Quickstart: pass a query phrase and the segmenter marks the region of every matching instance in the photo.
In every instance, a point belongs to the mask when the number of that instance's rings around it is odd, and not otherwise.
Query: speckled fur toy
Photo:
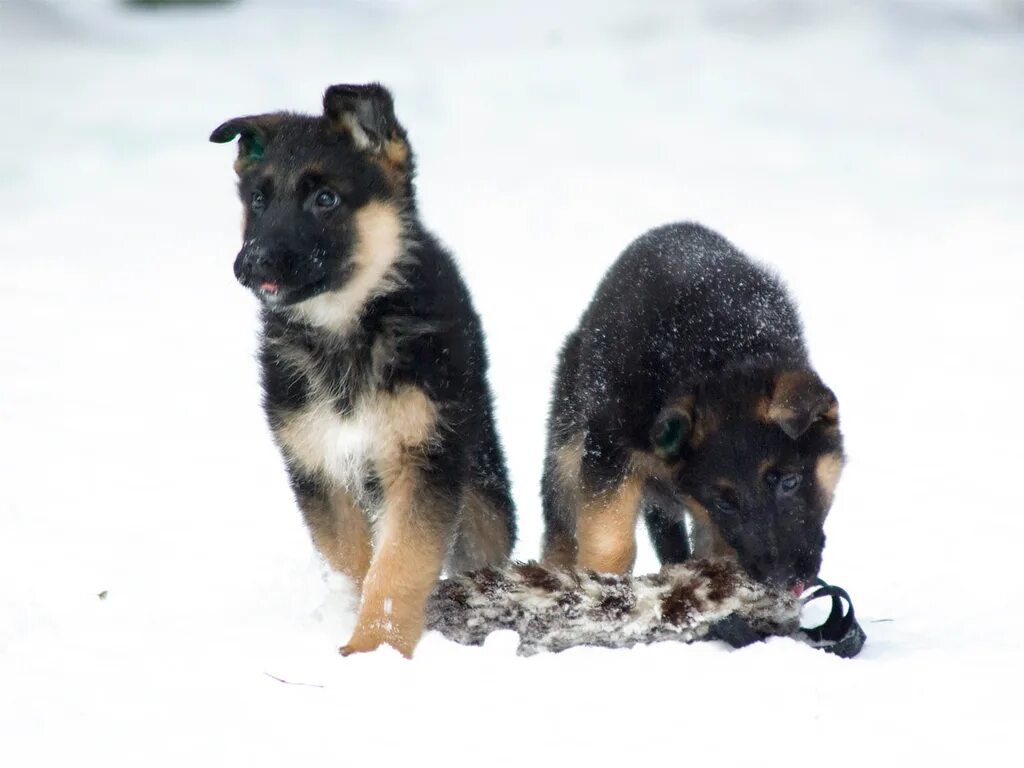
[[[479,645],[492,631],[512,629],[520,635],[519,655],[527,656],[544,651],[556,652],[583,645],[617,648],[666,641],[689,642],[718,638],[738,647],[772,635],[793,635],[799,631],[800,601],[787,592],[774,590],[749,579],[731,560],[711,559],[664,567],[659,573],[633,577],[581,571],[552,570],[533,563],[515,564],[501,571],[489,568],[443,580],[427,605],[427,626],[462,644]]]

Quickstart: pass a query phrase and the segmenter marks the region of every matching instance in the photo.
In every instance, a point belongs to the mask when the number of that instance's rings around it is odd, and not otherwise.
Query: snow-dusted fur
[[[571,647],[585,645],[618,648],[664,641],[690,642],[721,638],[736,646],[771,635],[792,635],[799,629],[800,602],[793,596],[752,581],[733,562],[723,559],[710,559],[666,566],[658,573],[634,577],[579,570],[549,569],[535,563],[515,564],[504,570],[486,569],[443,580],[429,602],[427,625],[458,644],[481,645],[488,634],[498,630],[515,630],[520,636],[519,655],[527,656],[544,651],[558,652]]]

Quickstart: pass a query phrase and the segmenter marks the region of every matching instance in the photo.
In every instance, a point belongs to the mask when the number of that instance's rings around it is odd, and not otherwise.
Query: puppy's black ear
[[[240,136],[239,147],[238,164],[257,162],[262,158],[267,144],[273,133],[273,128],[276,118],[274,114],[265,114],[232,118],[218,126],[210,135],[209,140],[215,143],[227,143]]]
[[[324,114],[336,129],[349,133],[357,149],[380,152],[389,139],[403,136],[404,132],[395,117],[393,99],[389,91],[377,82],[364,85],[332,85],[325,92],[323,102]]]
[[[213,130],[210,135],[209,140],[214,143],[226,143],[231,141],[244,132],[250,132],[252,129],[251,122],[253,117],[237,117],[226,121]]]
[[[779,372],[773,380],[772,389],[765,412],[767,421],[776,423],[791,439],[797,439],[807,431],[812,424],[820,420],[837,423],[839,417],[837,400],[832,391],[825,385],[814,371],[807,369]]]
[[[649,434],[650,442],[654,453],[664,461],[674,461],[680,458],[690,438],[693,427],[693,417],[692,406],[688,401],[683,403],[669,406],[663,409],[656,418]]]

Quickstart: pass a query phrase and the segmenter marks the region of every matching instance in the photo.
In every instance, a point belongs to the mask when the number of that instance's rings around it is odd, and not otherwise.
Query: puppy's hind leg
[[[542,544],[542,561],[547,567],[572,568],[576,563],[578,548],[576,532],[578,499],[580,495],[579,483],[583,441],[582,436],[575,436],[563,445],[550,447],[546,457],[542,482],[542,505],[545,528]]]
[[[542,544],[542,561],[547,567],[570,568],[575,565],[578,553],[577,534],[577,509],[580,497],[580,477],[584,438],[580,423],[576,389],[580,359],[581,340],[578,333],[572,333],[566,340],[560,353],[548,421],[546,453],[542,481],[542,506],[545,529]]]
[[[446,565],[449,575],[503,564],[509,559],[516,539],[515,511],[504,461],[493,422],[489,422],[488,437],[477,450],[477,457],[469,471],[469,479],[461,495],[458,524],[454,545]]]
[[[578,483],[580,498],[578,505],[576,531],[579,549],[578,565],[582,568],[600,572],[625,574],[631,572],[636,556],[636,524],[648,479],[631,464],[624,450],[617,442],[612,431],[602,429],[596,424],[590,424],[583,442],[581,469]]]
[[[513,543],[509,522],[513,513],[510,501],[494,498],[484,490],[471,487],[464,492],[460,509],[458,526],[453,549],[447,564],[447,570],[451,574],[473,571],[489,566],[497,566],[506,562],[511,554]]]

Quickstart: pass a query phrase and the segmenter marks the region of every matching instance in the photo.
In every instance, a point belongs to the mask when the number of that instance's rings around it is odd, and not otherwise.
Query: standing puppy
[[[244,211],[243,245],[233,266],[238,280],[261,298],[263,331],[260,353],[265,410],[312,538],[331,566],[361,586],[362,596],[355,632],[341,653],[369,651],[386,642],[410,657],[423,629],[425,603],[445,563],[452,573],[506,561],[515,540],[515,523],[504,458],[495,429],[481,324],[452,258],[419,221],[414,197],[412,153],[386,88],[373,85],[334,85],[325,92],[323,115],[315,117],[282,112],[235,118],[214,129],[210,140],[221,144],[240,137],[236,168]]]
[[[810,367],[797,313],[778,278],[755,264],[717,234],[694,224],[674,224],[652,230],[635,241],[609,270],[579,325],[562,350],[553,396],[543,487],[545,523],[544,560],[551,565],[575,564],[598,571],[628,572],[635,558],[635,522],[643,508],[655,547],[663,562],[679,562],[691,555],[733,555],[753,578],[801,590],[819,571],[824,543],[823,524],[844,462],[836,399]],[[691,547],[683,514],[684,507],[692,518],[695,547]]]

